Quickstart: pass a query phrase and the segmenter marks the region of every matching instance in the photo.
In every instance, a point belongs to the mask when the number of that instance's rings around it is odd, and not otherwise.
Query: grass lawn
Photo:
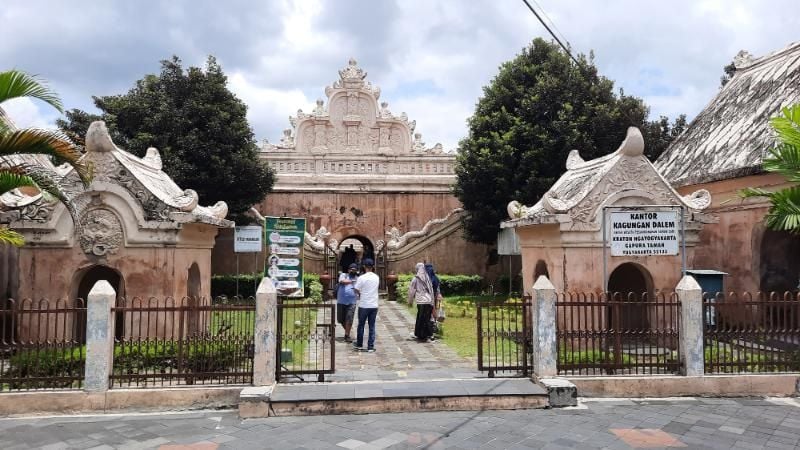
[[[474,359],[477,355],[477,327],[475,302],[505,301],[508,296],[475,295],[473,296],[450,296],[444,298],[444,306],[447,317],[444,323],[440,323],[442,341],[456,352],[460,356]],[[416,313],[416,307],[411,307],[407,305],[412,312]]]

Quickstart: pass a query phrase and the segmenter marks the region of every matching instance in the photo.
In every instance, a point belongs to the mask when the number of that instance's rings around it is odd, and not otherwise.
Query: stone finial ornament
[[[356,60],[351,57],[348,62],[348,66],[343,69],[339,70],[340,77],[342,81],[362,81],[366,78],[367,74],[364,70],[359,67]]]
[[[162,170],[162,165],[163,165],[161,157],[159,151],[153,147],[148,148],[145,156],[142,161],[151,167],[157,170]]]
[[[626,156],[638,156],[643,155],[644,147],[644,139],[639,129],[635,127],[628,127],[627,134],[625,139],[620,146],[617,151]]]
[[[585,163],[585,161],[580,155],[578,150],[574,149],[569,152],[566,163],[566,170],[572,170],[581,164]]]
[[[117,149],[110,136],[105,123],[102,121],[94,121],[91,124],[86,134],[85,141],[85,148],[87,153],[96,152],[110,152]]]
[[[752,64],[755,59],[753,55],[749,52],[745,50],[741,50],[734,58],[733,64],[736,69],[741,69],[746,67]]]
[[[509,202],[507,206],[507,210],[508,214],[511,219],[517,219],[521,218],[526,217],[530,209],[530,208],[525,206],[518,201],[514,200]]]

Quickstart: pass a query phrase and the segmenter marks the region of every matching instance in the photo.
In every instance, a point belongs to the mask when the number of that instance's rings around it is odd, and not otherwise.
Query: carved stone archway
[[[89,293],[97,282],[103,280],[107,281],[116,292],[117,303],[125,297],[125,281],[123,276],[117,269],[101,264],[97,264],[77,270],[73,276],[72,286],[71,290],[72,294],[71,298],[80,299],[87,303]],[[114,330],[116,339],[124,336],[125,328],[124,313],[116,313]],[[73,328],[77,342],[85,342],[85,323],[76,323]]]

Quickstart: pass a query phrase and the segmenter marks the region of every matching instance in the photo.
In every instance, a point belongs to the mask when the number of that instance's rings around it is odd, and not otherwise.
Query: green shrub
[[[254,297],[256,292],[257,287],[263,277],[261,274],[242,274],[238,275],[215,275],[211,277],[211,292],[212,298],[216,299],[223,296],[230,298],[236,296],[236,282],[239,282],[238,292],[240,297]],[[317,274],[311,273],[303,273],[304,287],[304,298],[311,298],[312,301],[321,301],[322,297],[322,287]]]
[[[304,297],[313,302],[318,303],[322,302],[323,287],[320,281],[319,275],[312,273],[304,273]]]
[[[483,278],[477,275],[458,275],[436,274],[440,281],[440,290],[443,296],[458,296],[477,295],[481,293],[483,282]],[[409,288],[414,276],[412,273],[398,274],[397,291],[398,300],[403,301],[407,301]]]
[[[501,294],[520,293],[522,290],[522,282],[523,284],[522,276],[518,274],[512,277],[511,290],[509,293],[509,276],[504,274],[499,276],[493,286],[495,293]]]
[[[608,352],[602,352],[597,350],[577,351],[571,351],[561,350],[558,354],[558,364],[592,364],[611,363],[615,362],[615,354]],[[621,360],[622,364],[631,364],[633,360],[628,354],[621,354]]]
[[[10,357],[8,370],[2,374],[2,378],[17,378],[21,379],[30,378],[63,377],[69,377],[82,378],[84,374],[85,360],[85,345],[59,349],[53,348],[34,350],[24,350]],[[10,389],[23,389],[64,388],[71,387],[73,380],[27,380],[9,383]]]
[[[239,275],[213,275],[211,278],[211,292],[212,298],[225,297],[231,298],[236,296],[237,292],[236,285],[238,280],[238,293],[239,297],[254,297],[258,285],[263,277],[261,274],[254,275],[252,274],[241,274]]]

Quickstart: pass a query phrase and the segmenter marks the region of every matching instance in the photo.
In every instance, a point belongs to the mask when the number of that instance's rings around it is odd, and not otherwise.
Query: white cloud
[[[54,128],[54,122],[57,115],[57,111],[52,109],[49,105],[45,105],[48,111],[44,112],[37,103],[28,98],[15,98],[3,103],[2,107],[11,118],[15,125],[21,128]]]
[[[229,88],[233,92],[248,105],[248,120],[259,138],[262,139],[266,138],[273,142],[277,142],[283,129],[290,127],[288,116],[296,114],[298,107],[310,111],[314,102],[309,100],[300,90],[280,90],[262,87],[252,84],[239,72],[229,73]]]
[[[250,120],[258,138],[277,141],[298,107],[308,111],[352,55],[369,74],[369,80],[379,85],[393,112],[406,111],[430,146],[438,141],[450,149],[467,133],[465,119],[471,114],[482,89],[497,72],[498,65],[512,58],[536,36],[550,37],[522,2],[421,0],[385,1],[349,0],[276,0],[254,3],[243,0],[174,0],[166,6],[160,1],[142,0],[133,5],[95,0],[76,0],[67,5],[57,0],[6,0],[0,14],[0,59],[7,68],[16,67],[40,74],[62,95],[68,108],[92,109],[91,96],[123,93],[147,73],[158,72],[158,61],[176,53],[188,64],[200,64],[208,53],[216,55],[230,78],[232,90],[248,104]],[[536,0],[578,53],[594,51],[599,72],[615,81],[628,94],[645,98],[654,116],[686,113],[691,119],[716,93],[723,68],[741,48],[759,56],[789,44],[800,26],[794,0],[686,0],[669,2],[557,0]],[[55,116],[39,105],[20,104],[12,112],[19,122],[51,123]]]

